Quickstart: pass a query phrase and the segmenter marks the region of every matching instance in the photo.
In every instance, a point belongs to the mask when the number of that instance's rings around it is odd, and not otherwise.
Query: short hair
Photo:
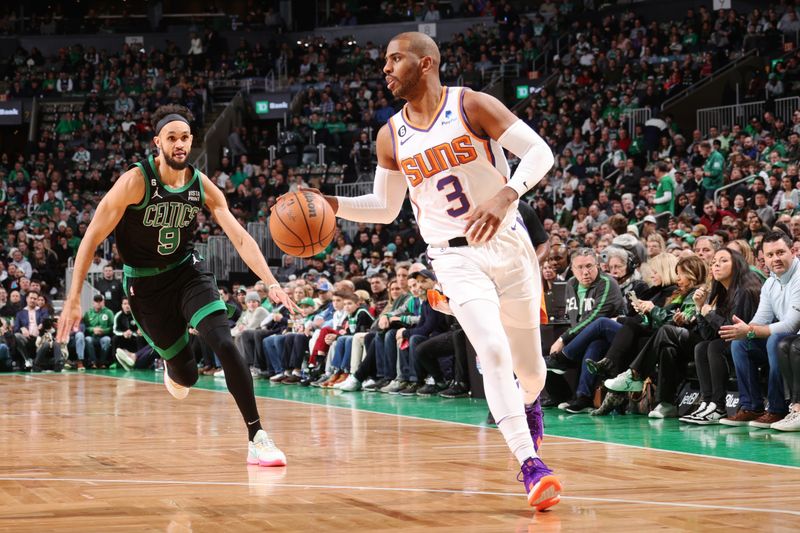
[[[191,111],[184,106],[175,104],[169,104],[158,107],[152,115],[151,120],[154,133],[157,129],[158,123],[165,117],[170,114],[176,114],[181,116],[187,120],[190,123],[194,122],[194,117]]]
[[[354,301],[352,302],[358,303],[362,300],[360,296],[355,292],[350,292],[346,293],[343,293],[341,297],[343,300]]]
[[[782,231],[772,231],[767,233],[764,237],[762,241],[762,246],[765,244],[783,241],[787,246],[790,250],[792,248],[793,244],[791,237]]]
[[[629,252],[621,248],[614,246],[608,246],[602,253],[601,255],[605,255],[605,262],[609,262],[613,258],[620,259],[623,263],[627,264],[630,256]]]
[[[401,33],[393,37],[390,42],[394,41],[405,40],[409,45],[408,49],[419,58],[426,57],[431,57],[435,65],[439,65],[441,61],[440,51],[434,40],[426,34],[419,32],[413,31]]]
[[[592,248],[584,247],[577,248],[572,254],[570,261],[571,266],[576,258],[581,257],[591,257],[594,261],[596,265],[598,262],[597,254],[595,252]]]
[[[704,149],[711,149],[711,143],[708,141],[703,141],[700,143],[700,147]]]
[[[656,163],[655,168],[660,171],[660,172],[665,173],[669,172],[670,168],[669,164],[663,161],[660,161]]]
[[[716,204],[714,200],[715,199],[707,198],[706,198],[703,203],[704,208],[707,204],[714,204],[716,208]]]
[[[609,225],[616,235],[623,235],[627,232],[628,220],[624,215],[620,214],[615,214],[607,220]]]
[[[701,235],[695,239],[694,247],[695,245],[696,247],[698,243],[706,239],[709,243],[709,245],[715,252],[721,248],[720,242],[713,236],[705,235]]]
[[[353,294],[353,291],[345,290],[338,290],[333,292],[333,297],[338,297],[344,299]]]

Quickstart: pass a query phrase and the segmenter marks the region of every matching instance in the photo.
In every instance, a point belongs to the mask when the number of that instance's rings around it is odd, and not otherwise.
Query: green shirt
[[[718,151],[714,150],[710,154],[708,159],[704,165],[703,170],[710,175],[703,176],[702,185],[705,190],[712,191],[716,190],[724,184],[724,157]]]
[[[670,173],[666,173],[660,180],[656,192],[656,199],[660,198],[664,196],[666,192],[671,192],[671,199],[667,202],[654,204],[656,213],[661,213],[668,212],[675,213],[675,207],[676,197],[675,193],[676,185],[673,175]]]
[[[114,319],[114,313],[109,309],[104,307],[101,311],[97,312],[92,308],[84,314],[83,320],[86,330],[86,335],[94,335],[94,328],[99,326],[102,330],[102,335],[110,335],[113,327]]]

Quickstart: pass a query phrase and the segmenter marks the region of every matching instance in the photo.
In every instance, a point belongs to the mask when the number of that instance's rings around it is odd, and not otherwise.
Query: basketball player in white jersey
[[[487,403],[509,447],[521,464],[521,474],[530,505],[541,511],[556,504],[560,500],[561,484],[536,454],[543,432],[538,397],[545,383],[546,369],[541,352],[539,321],[541,286],[537,258],[526,230],[517,218],[517,200],[543,178],[555,162],[552,152],[543,140],[494,97],[459,87],[442,87],[439,77],[440,53],[434,41],[422,33],[411,32],[398,35],[388,44],[384,74],[390,92],[408,103],[381,128],[377,137],[378,162],[373,193],[355,198],[326,197],[339,217],[357,222],[390,223],[397,217],[408,189],[421,235],[429,245],[428,256],[452,310],[481,359]],[[522,160],[512,177],[503,150],[509,150]],[[521,387],[515,385],[515,372]]]

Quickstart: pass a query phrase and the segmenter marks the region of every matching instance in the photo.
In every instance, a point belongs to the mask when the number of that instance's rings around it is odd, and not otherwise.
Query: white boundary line
[[[83,483],[92,485],[103,484],[207,486],[219,486],[285,488],[340,490],[421,493],[494,496],[522,498],[524,494],[492,491],[391,487],[308,484],[245,482],[203,481],[112,479],[29,477],[2,476],[0,481],[33,482],[52,482]],[[561,500],[589,501],[611,503],[704,509],[751,512],[773,514],[785,514],[795,516],[800,516],[800,511],[781,509],[770,509],[734,506],[641,500],[593,497],[583,496],[561,496]]]
[[[735,458],[724,457],[656,448],[652,448],[636,445],[603,441],[599,440],[557,435],[548,435],[554,437],[584,442],[600,443],[642,450],[676,454],[693,457],[720,460],[762,466],[794,470],[800,470],[800,466],[782,465]],[[274,398],[266,396],[257,396],[257,398],[274,401],[294,403],[325,408],[342,409],[350,411],[354,410],[381,415],[406,418],[429,422],[435,422],[453,425],[497,431],[497,428],[446,420],[431,419],[410,415],[391,413],[386,413],[351,407],[330,405],[283,398]],[[143,380],[130,377],[122,377],[91,373],[82,373],[78,375],[98,377],[108,379],[126,380],[158,386],[163,386],[162,383]],[[202,390],[210,392],[229,394],[228,391],[192,387],[196,390]],[[5,374],[9,376],[18,374]]]

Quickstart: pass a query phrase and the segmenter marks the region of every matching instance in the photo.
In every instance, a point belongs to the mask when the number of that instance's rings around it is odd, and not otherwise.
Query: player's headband
[[[159,135],[162,128],[168,123],[174,121],[178,121],[186,123],[188,125],[190,125],[188,120],[184,117],[178,114],[173,113],[167,115],[158,122],[156,126],[155,134]]]

